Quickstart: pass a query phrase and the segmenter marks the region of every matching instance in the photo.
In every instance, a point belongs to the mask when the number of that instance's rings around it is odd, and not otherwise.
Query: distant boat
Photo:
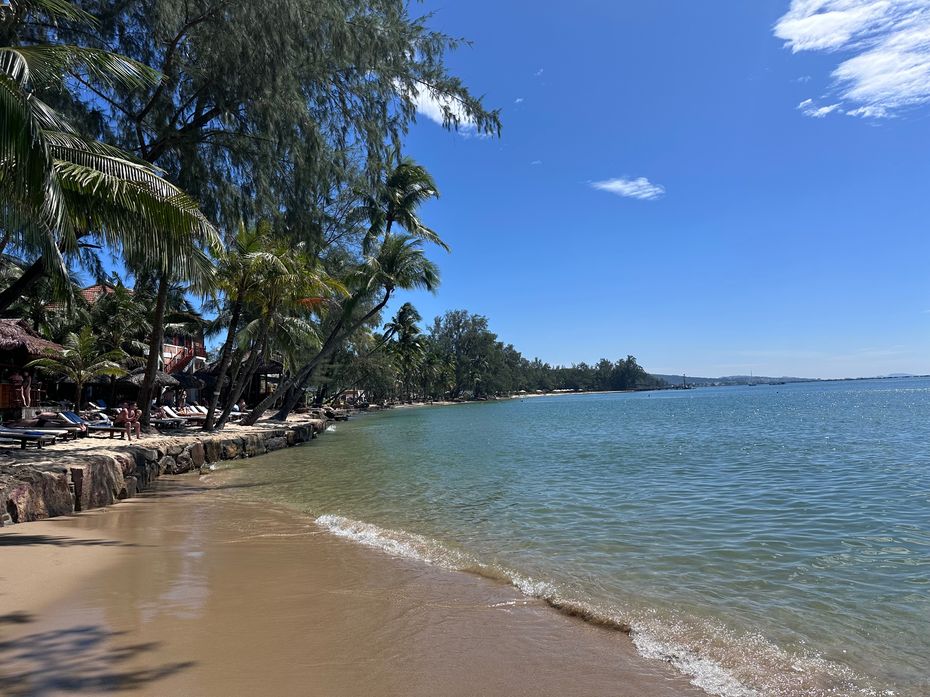
[[[750,372],[750,376],[748,384],[748,386],[755,386],[756,384],[757,383],[753,382],[753,377],[752,372]]]

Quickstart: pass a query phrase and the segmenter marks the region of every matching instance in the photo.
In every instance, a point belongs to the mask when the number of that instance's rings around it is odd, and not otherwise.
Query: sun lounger
[[[28,433],[50,435],[63,440],[68,439],[76,439],[81,429],[73,429],[65,427],[59,428],[50,428],[34,426],[19,426],[15,424],[6,424],[1,427],[7,432]]]
[[[61,412],[62,417],[72,423],[79,426],[83,425],[87,430],[88,435],[91,433],[108,433],[110,438],[113,438],[115,434],[119,433],[122,440],[127,430],[125,424],[115,425],[111,423],[93,423],[87,421],[74,412]]]
[[[181,414],[175,411],[170,407],[166,406],[162,408],[168,416],[173,419],[180,419],[188,423],[199,423],[205,420],[206,416],[198,412],[197,414]]]
[[[50,434],[30,431],[11,429],[0,427],[0,441],[7,442],[19,442],[22,449],[26,449],[28,443],[34,443],[40,449],[45,445],[53,445],[56,441],[56,437]]]
[[[187,423],[186,419],[178,418],[151,418],[149,422],[159,428],[172,429],[183,428]]]

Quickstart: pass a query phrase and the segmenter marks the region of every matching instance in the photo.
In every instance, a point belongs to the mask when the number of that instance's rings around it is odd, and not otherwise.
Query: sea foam
[[[533,578],[503,567],[483,563],[471,555],[450,548],[435,540],[415,533],[387,528],[333,514],[326,514],[316,518],[315,522],[332,534],[401,558],[419,561],[448,570],[472,573],[491,579],[506,582],[520,591],[525,596],[541,600],[557,611],[599,626],[629,634],[640,654],[649,659],[667,662],[692,679],[692,683],[712,695],[723,697],[760,697],[761,693],[740,683],[732,674],[716,662],[685,647],[661,641],[644,627],[627,621],[618,615],[585,601],[564,597],[558,586],[548,581]]]

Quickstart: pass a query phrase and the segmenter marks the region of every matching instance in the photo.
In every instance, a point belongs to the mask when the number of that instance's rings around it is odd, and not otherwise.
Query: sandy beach
[[[285,510],[235,500],[191,477],[164,478],[150,494],[78,516],[20,525],[0,531],[0,693],[12,696],[119,693],[146,695],[232,695],[266,693],[272,683],[274,695],[612,695],[661,696],[703,694],[664,664],[638,658],[627,636],[568,618],[500,583],[392,557],[325,534],[310,520]]]

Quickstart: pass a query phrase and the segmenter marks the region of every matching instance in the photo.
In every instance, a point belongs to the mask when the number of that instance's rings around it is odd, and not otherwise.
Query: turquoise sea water
[[[627,394],[577,395],[394,411],[355,418],[312,444],[245,462],[230,475],[262,486],[238,490],[299,508],[335,533],[403,556],[499,578],[558,605],[582,610],[593,619],[632,625],[634,640],[643,655],[671,662],[711,693],[725,695],[930,695],[930,379],[898,379]]]

